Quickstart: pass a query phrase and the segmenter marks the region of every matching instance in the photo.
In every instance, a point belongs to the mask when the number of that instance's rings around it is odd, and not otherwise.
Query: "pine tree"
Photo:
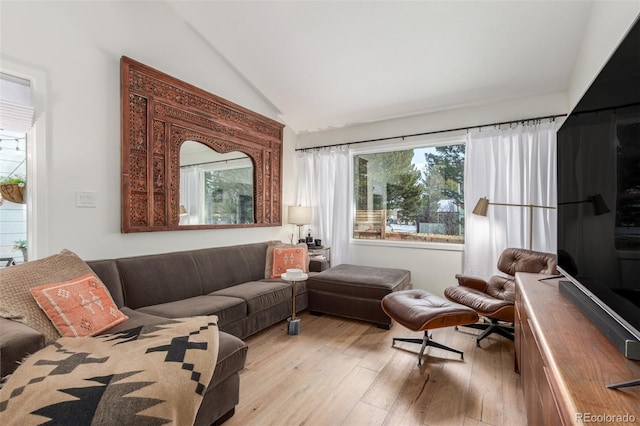
[[[425,153],[426,166],[422,180],[425,190],[425,194],[423,198],[423,208],[421,212],[421,220],[432,223],[437,222],[443,223],[445,227],[445,234],[456,235],[460,234],[459,228],[463,223],[458,212],[464,210],[464,195],[463,191],[464,175],[464,166],[465,148],[463,144],[455,145],[439,146],[435,148],[436,153]],[[451,200],[456,209],[449,206],[447,211],[438,213],[439,203],[443,200]]]
[[[423,188],[420,182],[421,172],[412,164],[413,150],[405,150],[367,155],[362,155],[356,158],[355,168],[357,187],[357,209],[367,209],[367,197],[369,184],[373,190],[374,209],[381,208],[388,210],[397,210],[399,220],[411,221],[415,219],[420,207]],[[386,204],[382,202],[381,195],[385,198]]]

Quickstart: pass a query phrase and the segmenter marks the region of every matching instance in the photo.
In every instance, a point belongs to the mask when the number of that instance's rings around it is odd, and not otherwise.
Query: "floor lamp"
[[[475,207],[472,212],[474,214],[487,217],[488,205],[504,206],[517,207],[527,207],[529,210],[529,250],[532,250],[533,244],[532,245],[533,237],[533,208],[550,209],[556,209],[556,207],[530,204],[499,203],[490,202],[486,197],[481,197],[478,201]]]

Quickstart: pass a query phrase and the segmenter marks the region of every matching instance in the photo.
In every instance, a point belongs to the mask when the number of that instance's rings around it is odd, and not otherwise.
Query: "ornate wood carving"
[[[121,152],[122,220],[121,229],[123,233],[150,231],[215,228],[281,226],[282,124],[244,108],[126,57],[121,57]],[[221,153],[236,151],[244,153],[251,158],[254,166],[254,224],[224,225],[193,225],[179,226],[179,212],[180,146],[187,140],[197,141]]]

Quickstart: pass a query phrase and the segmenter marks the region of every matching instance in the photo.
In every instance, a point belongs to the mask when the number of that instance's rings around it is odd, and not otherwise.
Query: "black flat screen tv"
[[[640,359],[640,21],[636,21],[557,133],[558,247],[558,265],[567,279],[561,283],[560,291],[572,299],[585,314],[629,359]],[[579,306],[584,302],[590,306]]]

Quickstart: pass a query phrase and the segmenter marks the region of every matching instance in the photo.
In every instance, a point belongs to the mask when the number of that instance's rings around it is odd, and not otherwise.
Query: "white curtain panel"
[[[465,243],[464,270],[465,274],[486,278],[497,273],[497,261],[501,252],[508,247],[529,248],[530,243],[529,226],[529,208],[489,205],[487,217],[473,215],[472,211],[480,197],[487,197],[491,203],[530,204],[556,207],[556,122],[546,122],[532,124],[521,124],[507,128],[483,128],[469,132],[467,136],[465,163]],[[555,209],[533,208],[533,227],[532,250],[556,253],[556,227],[557,215]]]
[[[205,223],[200,219],[201,209],[201,197],[200,195],[202,190],[200,176],[200,167],[188,167],[180,169],[180,205],[183,205],[187,211],[187,215],[181,217],[179,221],[180,225],[187,225],[200,224]]]
[[[313,236],[322,240],[324,246],[330,246],[332,251],[331,256],[332,266],[348,262],[349,236],[349,152],[347,147],[333,147],[298,153],[298,163],[299,177],[297,205],[313,207],[313,216],[310,228]]]

